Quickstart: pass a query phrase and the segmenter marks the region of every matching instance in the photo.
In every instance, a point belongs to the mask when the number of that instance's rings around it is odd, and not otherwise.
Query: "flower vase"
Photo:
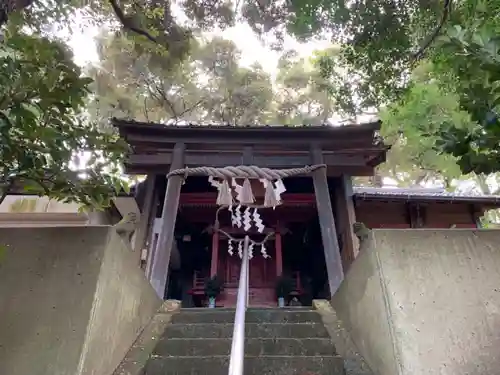
[[[211,308],[215,308],[216,306],[216,298],[214,297],[209,297],[209,303],[208,307]]]

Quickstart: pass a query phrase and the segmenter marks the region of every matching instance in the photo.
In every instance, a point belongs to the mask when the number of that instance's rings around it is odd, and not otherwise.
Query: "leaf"
[[[108,171],[116,171],[115,164],[119,163],[126,150],[116,139],[108,137],[87,119],[85,104],[88,94],[87,86],[92,80],[88,77],[81,76],[80,68],[75,65],[63,44],[35,35],[16,34],[11,37],[7,36],[0,49],[9,48],[20,56],[22,60],[4,60],[0,65],[0,94],[2,109],[0,119],[0,132],[2,139],[0,169],[9,172],[12,178],[17,178],[25,183],[23,189],[28,192],[48,196],[57,200],[87,204],[91,201],[104,203],[115,194]],[[71,163],[75,156],[88,153],[89,148],[96,159],[98,154],[100,162],[87,168]],[[116,172],[110,174],[115,177]]]
[[[21,103],[21,107],[22,106],[24,110],[29,111],[33,116],[34,117],[39,117],[41,114],[40,110],[34,105],[33,105],[29,103]]]

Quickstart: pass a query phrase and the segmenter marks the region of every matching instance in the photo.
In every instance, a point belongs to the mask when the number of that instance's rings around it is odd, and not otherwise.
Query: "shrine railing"
[[[245,317],[248,304],[249,290],[249,246],[250,240],[248,234],[244,240],[241,268],[239,282],[234,326],[230,358],[229,371],[229,375],[243,375],[244,367],[244,354],[245,332]]]

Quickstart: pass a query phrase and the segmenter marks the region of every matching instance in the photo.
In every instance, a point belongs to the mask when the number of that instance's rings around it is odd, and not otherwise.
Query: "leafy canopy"
[[[454,163],[458,162],[462,172],[488,173],[500,170],[498,104],[499,76],[498,53],[499,17],[500,3],[493,0],[423,0],[411,1],[361,0],[356,2],[340,0],[241,1],[211,0],[185,0],[174,3],[168,0],[120,1],[14,1],[25,7],[20,22],[42,32],[50,19],[61,23],[76,11],[87,14],[94,23],[109,24],[127,37],[126,45],[112,51],[125,67],[115,64],[111,75],[105,74],[111,70],[93,72],[101,103],[108,100],[102,93],[113,91],[119,99],[117,107],[132,116],[145,109],[153,119],[174,120],[191,114],[193,118],[240,123],[276,119],[280,122],[314,122],[340,110],[351,115],[384,109],[384,131],[412,153],[402,151],[400,155],[413,155],[407,162],[422,170],[434,169],[451,176],[455,175]],[[314,56],[314,70],[308,76],[300,74],[305,64],[297,61],[282,67],[275,86],[270,88],[269,79],[262,71],[238,67],[224,54],[234,55],[234,51],[221,43],[211,51],[200,47],[194,37],[202,31],[228,27],[245,20],[259,34],[274,34],[278,48],[287,31],[302,40],[330,36],[335,46]],[[174,15],[176,7],[183,10],[189,21],[181,26]],[[423,66],[427,72],[425,79],[416,78],[415,69]],[[199,76],[200,69],[206,77],[215,78],[204,83],[192,77]],[[420,138],[425,139],[423,148],[408,146]],[[105,114],[117,110],[109,104]],[[270,102],[269,97],[277,87],[278,92]],[[440,95],[443,99],[443,111],[439,111]],[[93,106],[102,112],[102,105],[92,102]],[[217,65],[220,56],[227,65]],[[141,100],[132,101],[134,91]],[[141,68],[128,57],[141,62]],[[177,99],[182,92],[184,101]],[[119,78],[126,71],[126,79]]]
[[[85,100],[89,92],[90,79],[82,76],[80,69],[72,62],[72,56],[63,44],[43,38],[17,33],[7,35],[0,49],[0,182],[3,198],[14,185],[21,184],[30,192],[69,202],[78,202],[88,206],[101,207],[109,205],[111,196],[126,187],[119,176],[118,162],[126,149],[125,144],[114,135],[100,131],[96,126],[88,121],[85,111]]]
[[[492,173],[500,170],[500,123],[499,119],[500,89],[500,2],[493,0],[438,1],[428,0],[391,2],[383,0],[348,2],[341,0],[293,1],[295,20],[291,28],[297,35],[305,37],[330,31],[333,36],[333,40],[341,46],[340,53],[335,56],[325,56],[322,61],[322,72],[325,77],[337,76],[339,68],[347,73],[342,92],[335,87],[330,88],[352,113],[360,113],[369,108],[378,108],[396,104],[402,107],[408,105],[407,92],[415,87],[410,74],[420,63],[429,64],[433,81],[440,89],[449,94],[458,96],[459,107],[469,115],[475,126],[464,128],[459,124],[446,121],[423,135],[436,140],[436,149],[457,159],[463,173]]]

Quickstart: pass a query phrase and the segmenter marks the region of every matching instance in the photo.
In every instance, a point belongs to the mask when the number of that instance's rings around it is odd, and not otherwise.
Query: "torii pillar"
[[[342,263],[336,230],[335,221],[330,196],[326,172],[326,168],[319,168],[312,172],[316,202],[318,213],[326,264],[330,293],[331,297],[335,294],[344,278],[343,268]],[[324,164],[321,148],[316,146],[311,148],[311,156],[313,164]]]
[[[155,251],[155,257],[153,263],[151,277],[151,283],[157,294],[162,300],[164,297],[168,274],[169,265],[174,237],[174,233],[178,208],[182,183],[183,183],[183,176],[179,175],[175,175],[168,178],[162,213],[162,226]],[[170,167],[170,171],[184,168],[185,143],[177,143],[174,147],[172,155],[172,162]]]

